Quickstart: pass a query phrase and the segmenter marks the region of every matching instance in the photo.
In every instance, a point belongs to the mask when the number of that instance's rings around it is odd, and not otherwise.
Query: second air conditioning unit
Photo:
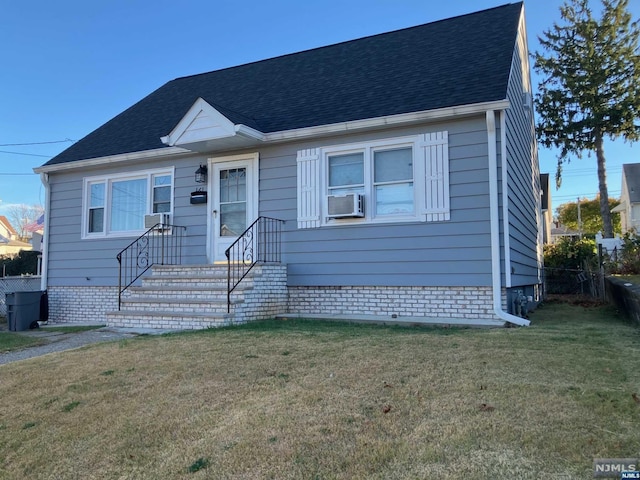
[[[166,228],[170,225],[170,213],[155,213],[153,214],[149,214],[144,216],[144,228],[148,229],[152,228],[159,224],[160,224],[159,229],[163,226]]]

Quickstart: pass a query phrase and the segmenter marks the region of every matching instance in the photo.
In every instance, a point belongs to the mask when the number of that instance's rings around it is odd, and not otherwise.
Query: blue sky
[[[37,0],[26,2],[5,2],[0,20],[0,41],[3,46],[3,70],[0,76],[0,215],[15,203],[44,204],[44,191],[38,176],[31,171],[70,145],[67,140],[78,140],[165,83],[175,78],[209,71],[438,20],[508,3],[500,0],[450,0],[444,3],[421,0],[286,0],[231,2],[196,0],[171,1],[113,0]],[[578,197],[593,198],[597,192],[596,159],[585,156],[564,167],[563,184],[559,190],[551,189],[554,207]],[[560,0],[529,0],[525,4],[530,51],[538,49],[537,36],[559,19]],[[640,162],[640,143],[631,145],[619,140],[605,144],[610,197],[620,195],[621,164]],[[555,175],[556,153],[540,148],[541,171]],[[632,0],[630,8],[635,19],[640,18],[640,2]],[[40,145],[16,145],[59,141]],[[601,3],[592,0],[593,8]]]

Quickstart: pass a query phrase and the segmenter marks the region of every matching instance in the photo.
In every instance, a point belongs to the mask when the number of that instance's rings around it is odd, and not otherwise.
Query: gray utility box
[[[6,294],[7,319],[9,331],[21,331],[28,330],[33,322],[40,320],[40,310],[41,300],[43,293],[42,291],[28,291],[24,292],[15,292]]]

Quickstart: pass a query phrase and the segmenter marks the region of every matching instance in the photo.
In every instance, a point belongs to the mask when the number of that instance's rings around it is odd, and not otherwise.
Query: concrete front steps
[[[115,327],[151,328],[185,330],[210,328],[245,322],[249,319],[267,318],[286,309],[286,267],[282,265],[256,265],[235,289],[231,296],[231,311],[227,313],[227,265],[183,265],[179,266],[153,265],[150,275],[143,277],[141,286],[131,287],[123,294],[120,311],[106,313],[107,325]]]

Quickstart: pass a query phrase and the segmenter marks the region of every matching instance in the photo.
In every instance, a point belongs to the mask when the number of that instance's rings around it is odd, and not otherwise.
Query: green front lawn
[[[0,331],[0,353],[8,352],[13,350],[17,350],[29,347],[40,345],[46,342],[41,339],[25,336],[15,332]]]
[[[139,337],[0,366],[0,478],[125,478],[148,479],[407,479],[426,478],[449,479],[592,479],[594,458],[636,457],[640,449],[640,333],[610,308],[581,303],[549,302],[532,314],[532,327],[488,330],[467,329],[399,328],[304,321],[263,322],[247,326],[190,333]]]

